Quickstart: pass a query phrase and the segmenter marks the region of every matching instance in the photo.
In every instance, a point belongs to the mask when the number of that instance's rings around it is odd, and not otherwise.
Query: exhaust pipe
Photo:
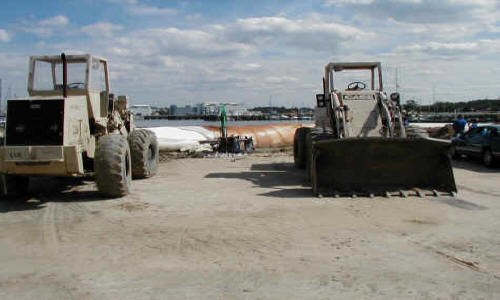
[[[62,53],[61,56],[62,61],[63,65],[63,97],[66,98],[67,96],[67,62],[65,53]]]

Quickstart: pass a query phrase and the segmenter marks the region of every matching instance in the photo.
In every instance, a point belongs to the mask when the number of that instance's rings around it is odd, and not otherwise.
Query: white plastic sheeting
[[[410,125],[423,128],[434,128],[443,127],[448,125],[452,125],[454,123],[450,122],[452,123],[410,123]],[[479,123],[476,125],[481,126],[486,126],[494,124],[495,123]],[[464,129],[464,132],[466,132],[470,129],[469,127],[469,123],[467,123]]]
[[[160,151],[199,151],[210,150],[210,145],[199,143],[204,141],[217,139],[220,135],[220,128],[216,126],[187,126],[183,127],[158,127],[148,128],[156,133],[159,143]],[[312,124],[301,124],[296,123],[292,124],[271,124],[232,126],[227,127],[227,136],[252,137],[255,148],[267,148],[288,147],[293,145],[295,130],[300,127],[305,126],[312,126]]]
[[[209,145],[201,145],[200,141],[215,140],[215,133],[200,126],[185,126],[183,127],[159,127],[147,128],[156,134],[159,145],[160,151],[196,151]]]
[[[425,123],[411,122],[410,125],[412,126],[424,128],[432,128],[443,127],[447,125],[451,125],[453,123]]]

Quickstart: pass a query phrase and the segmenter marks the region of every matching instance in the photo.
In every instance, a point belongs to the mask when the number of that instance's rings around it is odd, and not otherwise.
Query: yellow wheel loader
[[[388,98],[383,89],[381,64],[377,62],[350,62],[348,63],[331,63],[326,66],[323,81],[324,93],[316,95],[317,105],[315,109],[315,128],[300,128],[295,132],[294,147],[294,160],[297,167],[305,168],[315,195],[342,196],[397,196],[453,195],[457,192],[449,156],[449,143],[416,135],[407,134],[404,126],[400,109],[400,97],[398,93],[392,93]],[[352,71],[357,74],[365,72],[370,81],[370,86],[361,81],[354,81],[348,84],[346,88],[341,89],[335,85],[334,74]]]
[[[30,176],[52,176],[57,177],[94,176],[99,192],[110,197],[118,197],[129,193],[132,178],[143,178],[153,176],[157,170],[159,157],[156,136],[149,130],[135,128],[131,111],[128,108],[128,97],[124,96],[115,97],[110,91],[108,64],[105,59],[90,55],[61,55],[52,56],[30,56],[28,86],[29,97],[7,101],[7,111],[4,144],[0,149],[0,196],[11,197],[22,197],[27,191]]]

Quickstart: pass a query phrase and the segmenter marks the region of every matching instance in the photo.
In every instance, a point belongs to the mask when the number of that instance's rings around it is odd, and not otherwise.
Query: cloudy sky
[[[415,99],[423,103],[438,101],[459,101],[481,98],[500,98],[500,0],[358,0],[216,1],[104,0],[27,0],[21,1],[1,0],[0,7],[0,76],[3,80],[3,94],[26,96],[27,58],[33,54],[89,53],[109,58],[112,88],[115,93],[130,95],[134,104],[172,105],[193,104],[204,101],[232,101],[249,105],[314,105],[314,93],[320,90],[323,66],[330,61],[381,61],[384,66],[386,89],[394,91],[397,70],[400,89],[404,99]]]

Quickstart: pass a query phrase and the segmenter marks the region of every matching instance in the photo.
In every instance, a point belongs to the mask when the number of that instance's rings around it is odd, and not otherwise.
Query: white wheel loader
[[[324,93],[316,95],[317,105],[315,112],[317,125],[313,128],[300,128],[295,132],[294,147],[294,159],[297,167],[306,168],[315,195],[349,196],[436,195],[452,195],[456,193],[456,187],[449,157],[449,143],[407,133],[404,126],[400,110],[400,97],[398,93],[392,93],[389,98],[383,90],[381,64],[376,62],[331,63],[326,66],[323,81]],[[335,85],[334,73],[344,71],[369,72],[370,86],[360,81],[354,81],[348,84],[346,89],[340,89]]]
[[[0,149],[0,181],[1,195],[5,197],[21,197],[26,194],[30,176],[83,176],[94,175],[99,191],[107,197],[120,197],[130,192],[131,178],[145,178],[154,175],[158,166],[159,157],[156,136],[149,130],[135,128],[132,114],[128,108],[128,97],[124,96],[115,97],[110,91],[108,64],[105,59],[90,55],[68,55],[63,54],[54,56],[30,56],[29,67],[28,89],[29,97],[7,101],[7,117],[4,144]]]

